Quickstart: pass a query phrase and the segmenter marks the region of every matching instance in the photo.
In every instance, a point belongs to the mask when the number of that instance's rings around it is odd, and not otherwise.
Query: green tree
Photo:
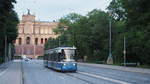
[[[4,47],[5,43],[5,39],[7,35],[7,45],[8,43],[12,43],[12,41],[16,39],[17,35],[17,28],[16,28],[18,21],[18,17],[14,10],[13,11],[14,5],[15,4],[12,4],[17,2],[14,0],[0,0],[0,26],[1,24],[0,33],[1,31],[0,36],[1,40],[0,41],[0,46],[1,44],[0,49],[0,56],[1,62],[4,62],[5,57],[4,56],[5,45]]]
[[[118,36],[123,38],[123,34],[126,35],[127,39],[127,61],[130,62],[140,62],[142,64],[150,65],[150,61],[148,59],[150,58],[149,53],[149,51],[148,51],[150,47],[149,42],[150,42],[148,36],[149,38],[150,23],[149,25],[150,17],[150,9],[149,0],[133,0],[135,1],[129,0],[113,0],[109,6],[109,8],[108,6],[109,11],[113,11],[113,15],[117,15],[118,16],[113,18],[118,18],[120,21],[120,17],[124,23],[125,24],[121,31],[123,30],[125,32],[123,33],[118,34]],[[117,46],[122,41],[118,40],[115,45]],[[124,18],[126,19],[123,19]]]
[[[59,40],[61,44],[61,45],[66,46],[76,46],[78,50],[77,49],[78,53],[77,59],[82,59],[86,56],[88,57],[88,61],[99,61],[106,60],[106,59],[108,55],[108,38],[109,38],[108,34],[109,27],[108,29],[109,21],[109,17],[108,13],[106,13],[100,10],[94,9],[93,11],[89,12],[86,16],[82,16],[78,14],[72,13],[74,14],[70,14],[65,17],[63,17],[60,19],[60,23],[59,27],[55,30],[60,36],[54,40]],[[63,29],[66,28],[63,26],[67,26],[67,30]]]

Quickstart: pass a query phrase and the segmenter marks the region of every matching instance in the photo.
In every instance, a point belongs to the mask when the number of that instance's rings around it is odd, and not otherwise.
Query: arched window
[[[30,44],[30,37],[27,37],[26,40],[26,44]]]
[[[47,38],[45,38],[45,44],[47,42]]]
[[[38,45],[38,38],[35,38],[35,45]]]
[[[20,37],[19,39],[19,45],[23,44],[22,43],[22,39]]]
[[[16,44],[16,40],[13,40],[13,43]]]
[[[43,44],[43,38],[41,38],[41,44]]]

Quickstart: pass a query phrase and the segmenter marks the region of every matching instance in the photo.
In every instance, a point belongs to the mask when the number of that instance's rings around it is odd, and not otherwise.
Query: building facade
[[[56,38],[57,36],[53,31],[54,28],[57,28],[58,24],[58,22],[49,22],[39,21],[35,20],[35,15],[31,15],[29,11],[28,12],[26,15],[22,15],[22,19],[18,25],[18,36],[15,42],[15,54],[16,56],[20,56],[24,55],[30,58],[37,58],[38,56],[42,56],[44,53],[44,45],[47,40],[51,37],[52,38]]]

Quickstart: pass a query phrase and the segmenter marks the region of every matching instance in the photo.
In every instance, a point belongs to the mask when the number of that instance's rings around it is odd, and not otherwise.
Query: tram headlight
[[[67,64],[64,63],[63,65],[65,66]]]
[[[75,66],[76,66],[76,64],[72,64]]]

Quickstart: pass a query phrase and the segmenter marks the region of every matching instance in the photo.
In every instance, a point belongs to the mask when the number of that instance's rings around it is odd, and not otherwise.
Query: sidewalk
[[[4,63],[0,64],[0,73],[6,69],[7,69],[11,62],[6,62],[8,63]]]
[[[118,66],[111,65],[99,64],[83,63],[78,63],[79,65],[92,66],[96,67],[105,68],[112,69],[125,71],[132,72],[142,73],[146,74],[150,74],[150,69],[138,68],[132,67]]]
[[[0,68],[3,69],[4,68],[4,70],[0,72],[0,84],[22,84],[22,71],[21,66],[22,68],[21,61],[19,60],[15,61],[17,60],[9,62],[8,63],[7,65],[7,63],[3,65],[3,63]],[[5,70],[5,67],[8,65],[8,66]]]

